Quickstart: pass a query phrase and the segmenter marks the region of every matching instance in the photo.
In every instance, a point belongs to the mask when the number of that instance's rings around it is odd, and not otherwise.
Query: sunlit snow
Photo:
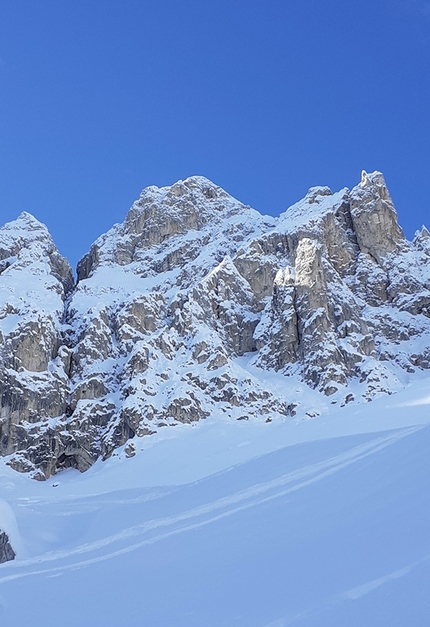
[[[123,449],[106,462],[99,461],[83,475],[69,468],[42,484],[0,465],[0,526],[7,530],[18,554],[15,561],[0,565],[0,616],[4,625],[89,625],[118,627],[126,625],[236,627],[335,626],[426,625],[430,619],[427,591],[430,580],[430,457],[430,424],[428,382],[423,379],[395,395],[340,409],[335,408],[313,420],[288,419],[272,423],[232,421],[215,416],[197,424],[178,426],[141,439],[135,438],[136,456],[127,460]]]

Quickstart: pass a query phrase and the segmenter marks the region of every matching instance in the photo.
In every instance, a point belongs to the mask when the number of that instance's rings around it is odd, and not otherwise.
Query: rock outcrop
[[[68,349],[64,346],[63,321],[65,310],[64,302],[66,295],[74,286],[72,271],[66,260],[60,256],[46,228],[28,213],[22,213],[17,220],[4,226],[0,231],[0,384],[0,453],[7,456],[18,452],[10,462],[18,470],[30,470],[40,466],[44,467],[46,452],[54,446],[56,440],[49,435],[55,431],[53,424],[53,419],[65,414],[69,389],[69,376]],[[35,470],[36,474],[44,476],[42,472]]]
[[[10,543],[8,535],[0,529],[0,564],[5,562],[15,560],[16,555]]]
[[[197,421],[210,416],[269,421],[295,415],[312,415],[298,390],[304,381],[324,403],[344,403],[395,391],[430,364],[430,235],[424,227],[410,243],[404,237],[381,173],[364,174],[358,187],[333,194],[327,187],[312,187],[305,198],[276,219],[258,214],[203,177],[193,177],[166,188],[150,187],[143,191],[123,222],[98,239],[78,265],[78,284],[74,286],[69,265],[59,254],[45,228],[27,213],[0,230],[0,448],[12,467],[42,479],[70,465],[84,472],[99,456],[106,457],[131,438],[152,433],[162,427]]]

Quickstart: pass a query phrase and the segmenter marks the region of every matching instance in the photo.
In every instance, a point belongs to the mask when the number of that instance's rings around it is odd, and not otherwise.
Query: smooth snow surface
[[[215,416],[201,423],[164,430],[153,436],[134,440],[137,456],[126,460],[123,450],[106,462],[97,462],[85,475],[69,469],[41,484],[0,465],[0,527],[8,531],[19,557],[0,566],[0,625],[58,627],[86,626],[215,627],[323,627],[422,626],[430,624],[430,471],[430,387],[425,379],[392,396],[345,407],[306,421],[291,419],[280,422],[232,422]]]

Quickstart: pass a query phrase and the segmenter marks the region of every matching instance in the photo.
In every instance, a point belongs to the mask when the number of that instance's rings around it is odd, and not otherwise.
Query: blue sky
[[[419,0],[404,1],[287,0],[73,0],[2,0],[0,7],[0,224],[12,219],[25,209],[47,224],[61,252],[75,265],[97,236],[122,219],[142,188],[151,184],[166,185],[193,174],[202,174],[263,213],[276,215],[301,198],[311,185],[328,185],[334,190],[358,183],[362,169],[383,171],[408,238],[429,218],[430,146],[430,2]]]

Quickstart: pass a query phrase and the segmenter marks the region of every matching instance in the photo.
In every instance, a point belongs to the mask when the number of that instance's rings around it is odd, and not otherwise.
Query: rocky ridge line
[[[405,239],[381,173],[363,174],[360,185],[334,194],[326,187],[312,187],[305,198],[276,219],[258,214],[203,177],[193,177],[165,188],[148,187],[133,205],[124,221],[99,238],[78,265],[78,283],[74,287],[70,267],[57,251],[45,227],[27,213],[0,229],[0,388],[0,451],[12,466],[41,480],[69,465],[86,471],[100,455],[105,458],[132,437],[147,435],[161,428],[213,416],[267,421],[315,415],[302,383],[316,391],[313,395],[328,404],[364,400],[399,389],[430,367],[430,236],[424,226],[411,243]]]

